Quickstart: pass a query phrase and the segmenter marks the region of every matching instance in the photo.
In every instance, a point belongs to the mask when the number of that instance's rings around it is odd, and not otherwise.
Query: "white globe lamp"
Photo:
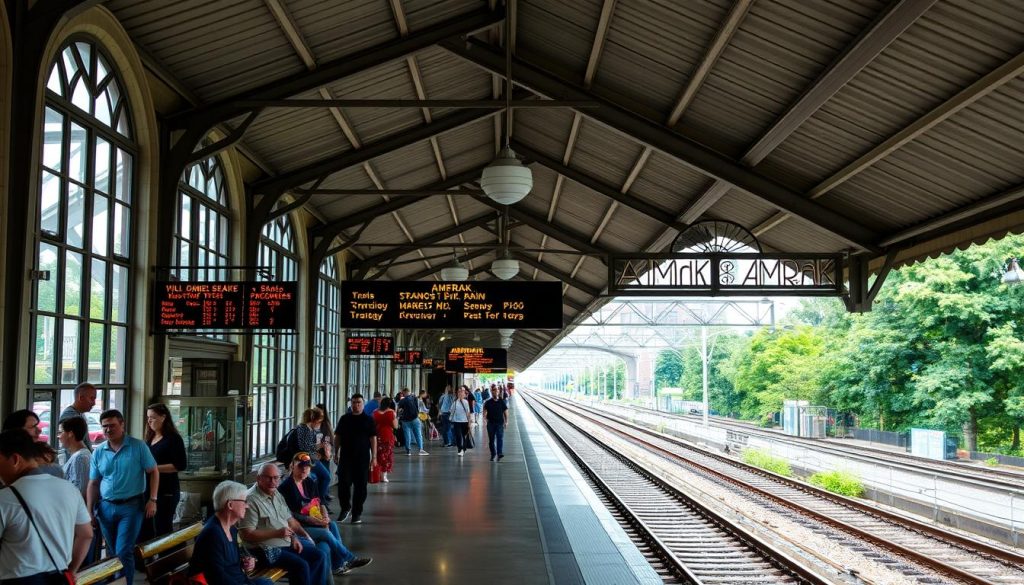
[[[519,262],[512,258],[506,256],[493,261],[490,267],[490,271],[498,278],[502,280],[510,280],[518,274],[520,269]]]
[[[505,147],[500,152],[497,158],[483,170],[480,181],[481,187],[486,195],[499,204],[510,205],[517,203],[529,194],[533,185],[532,171],[521,163],[511,148]]]
[[[442,269],[440,273],[442,281],[464,281],[468,280],[469,274],[469,270],[460,262],[456,259],[452,264]]]

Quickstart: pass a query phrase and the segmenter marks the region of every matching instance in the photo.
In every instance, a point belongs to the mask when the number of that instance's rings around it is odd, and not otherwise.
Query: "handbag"
[[[66,567],[62,569],[58,566],[50,552],[34,520],[31,510],[21,495],[12,484],[9,488],[18,500],[30,522],[38,535],[46,553],[54,567],[56,572],[46,576],[47,583],[50,585],[75,585],[76,581],[75,573],[71,571]]]
[[[377,465],[371,468],[369,476],[369,483],[374,484],[382,482],[382,469],[380,465]]]

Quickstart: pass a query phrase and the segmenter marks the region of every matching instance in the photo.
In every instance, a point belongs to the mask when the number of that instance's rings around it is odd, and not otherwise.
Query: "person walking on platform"
[[[58,438],[67,453],[67,458],[63,466],[63,474],[65,479],[73,484],[81,492],[83,504],[87,501],[87,496],[92,453],[88,446],[87,425],[86,420],[80,416],[73,416],[59,422],[60,431]],[[87,565],[92,563],[99,547],[100,531],[93,531],[93,536],[83,564]]]
[[[406,454],[411,456],[412,450],[412,446],[414,441],[419,448],[419,455],[430,455],[425,449],[423,439],[422,424],[418,417],[419,411],[417,397],[411,394],[408,388],[402,388],[402,398],[398,405],[398,413],[403,432]]]
[[[482,407],[486,424],[491,461],[500,460],[504,457],[503,450],[503,439],[504,431],[508,424],[508,407],[506,401],[500,398],[498,388],[492,385],[491,390],[491,397],[486,400]]]
[[[96,447],[92,456],[88,494],[88,508],[94,515],[94,525],[98,523],[109,550],[119,557],[124,568],[123,573],[127,585],[132,585],[135,575],[135,556],[133,550],[144,518],[151,518],[156,514],[159,490],[160,474],[156,462],[145,441],[126,435],[123,415],[120,411],[112,409],[100,414],[100,422],[107,440]]]
[[[368,416],[372,417],[376,410],[380,407],[382,396],[381,391],[375,391],[372,399],[366,402],[364,409],[364,414]]]
[[[478,388],[467,397],[470,401],[471,408],[472,406],[473,417],[476,422],[479,422],[483,397],[482,391]]]
[[[287,572],[289,583],[295,585],[330,585],[332,580],[329,568],[329,557],[317,548],[307,532],[298,521],[293,518],[284,498],[278,490],[281,476],[276,463],[270,462],[262,465],[258,473],[256,485],[249,490],[246,500],[247,505],[244,517],[239,524],[239,531],[245,543],[257,547],[252,549],[264,566],[281,568]]]
[[[178,472],[184,471],[187,466],[187,455],[183,439],[176,429],[169,410],[166,405],[158,403],[147,407],[147,426],[144,434],[144,438],[157,464],[160,480],[156,513],[152,519],[144,521],[139,537],[140,543],[172,532],[174,514],[180,500],[180,487]]]
[[[451,428],[450,411],[455,398],[451,384],[447,385],[439,401],[439,414],[440,432],[442,440],[442,447],[450,447],[453,443]]]
[[[370,469],[376,465],[377,450],[378,446],[376,425],[372,419],[364,414],[364,400],[361,394],[354,394],[350,400],[352,412],[344,415],[339,420],[335,431],[339,448],[338,492],[341,509],[338,521],[344,521],[350,511],[352,524],[360,524],[366,495]]]
[[[293,518],[302,524],[318,547],[331,562],[332,572],[336,575],[344,574],[355,568],[368,564],[372,559],[357,558],[343,543],[336,523],[332,522],[318,492],[316,483],[310,476],[312,462],[309,454],[301,452],[293,456],[288,477],[280,484],[279,491],[285,499],[292,513]]]
[[[453,402],[450,411],[450,419],[454,427],[453,432],[457,449],[458,456],[462,457],[467,447],[468,436],[469,432],[469,424],[472,419],[472,408],[467,398],[468,394],[468,388],[464,385],[460,387],[458,396]]]
[[[378,448],[377,453],[377,463],[381,470],[383,483],[389,483],[388,475],[391,471],[393,466],[393,458],[396,435],[395,430],[399,428],[398,420],[393,407],[393,401],[386,397],[381,400],[380,407],[374,412],[373,416],[377,431]]]
[[[93,536],[89,512],[77,489],[70,483],[39,471],[39,461],[48,459],[53,450],[47,444],[39,442],[23,429],[12,429],[0,433],[0,479],[7,487],[0,492],[0,582],[23,585],[44,585],[63,578],[61,571],[78,571],[86,555]]]
[[[58,423],[73,417],[83,417],[95,407],[97,396],[97,391],[94,385],[88,382],[83,382],[76,387],[74,391],[74,402],[62,411],[58,420]],[[91,450],[92,446],[87,434],[85,440],[86,446]]]

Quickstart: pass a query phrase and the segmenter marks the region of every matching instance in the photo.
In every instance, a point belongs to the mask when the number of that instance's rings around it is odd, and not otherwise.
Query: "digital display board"
[[[350,356],[384,356],[389,357],[394,353],[392,337],[376,336],[347,336],[346,341],[347,354]]]
[[[154,316],[155,332],[199,329],[245,330],[250,329],[295,329],[297,325],[298,287],[297,282],[192,282],[188,281],[168,282],[155,282]]]
[[[422,352],[419,350],[406,350],[393,353],[393,365],[410,365],[417,366],[421,365],[422,359]]]
[[[500,328],[533,329],[562,329],[562,311],[561,282],[505,282],[491,281],[469,282],[385,281],[343,281],[341,285],[342,295],[342,311],[341,326],[348,328],[429,328],[491,329]]]
[[[452,347],[447,349],[446,354],[445,371],[455,373],[502,373],[507,371],[507,350],[499,348],[465,347]]]

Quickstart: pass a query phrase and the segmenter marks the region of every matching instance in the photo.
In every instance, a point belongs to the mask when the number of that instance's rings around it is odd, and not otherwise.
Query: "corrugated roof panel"
[[[398,213],[415,238],[426,236],[437,231],[453,227],[454,223],[447,203],[443,196],[435,196],[398,211]]]
[[[1010,3],[982,3],[965,0],[956,1],[940,0],[843,88],[770,156],[766,163],[772,162],[803,178],[801,186],[816,184],[953,96],[1024,49],[1024,12]]]
[[[735,222],[746,228],[751,229],[778,211],[776,208],[745,192],[738,189],[731,189],[706,212],[706,219],[721,219]]]
[[[399,35],[387,0],[366,0],[338,2],[333,0],[288,0],[287,7],[308,45],[319,63],[331,60],[396,39]]]
[[[607,127],[584,118],[580,125],[577,141],[569,162],[570,167],[581,170],[586,174],[617,189],[623,184],[643,149],[638,143]]]
[[[288,109],[282,108],[269,111],[258,119],[259,125],[255,124],[246,132],[244,144],[282,173],[316,162],[330,158],[350,150],[349,143],[329,112],[325,109]]]
[[[442,154],[446,170],[449,175],[456,175],[466,171],[486,164],[494,158],[493,150],[494,138],[492,118],[488,118],[445,133],[438,137],[439,148]]]
[[[441,180],[441,176],[430,144],[426,140],[375,158],[370,163],[386,188],[395,189],[413,189],[432,184]]]
[[[435,47],[417,54],[416,59],[427,99],[488,99],[491,95],[491,76],[475,66],[443,49]],[[451,108],[433,108],[430,113],[437,118],[456,111]]]
[[[630,194],[635,195],[663,209],[678,214],[682,212],[692,200],[713,184],[711,179],[674,159],[655,150],[648,159],[643,169],[631,187]]]
[[[882,8],[882,1],[866,0],[839,3],[807,2],[800,0],[778,0],[754,3],[746,17],[683,118],[682,124],[698,126],[704,131],[722,133],[739,152],[750,146],[845,48]]]
[[[522,50],[544,56],[546,62],[576,74],[573,79],[581,79],[585,70],[599,19],[602,2],[594,0],[580,0],[569,2],[558,0],[522,0],[517,3],[517,20],[516,43],[517,51]]]
[[[594,85],[627,96],[658,112],[670,112],[690,75],[698,65],[729,9],[730,2],[720,0],[699,3],[663,1],[657,2],[617,2],[612,16],[604,48],[597,66]]]
[[[541,215],[546,218],[548,213],[557,175],[552,171],[538,164],[532,164],[530,167],[533,173],[533,187],[530,193],[522,200],[515,207],[523,207]]]
[[[566,144],[570,136],[574,114],[566,108],[537,108],[516,110],[514,117],[513,138],[529,145],[534,149],[560,161],[563,157]]]
[[[322,183],[321,188],[325,189],[329,188],[340,189],[362,189],[375,188],[372,182],[361,165],[359,165],[331,175]],[[348,197],[347,200],[356,201],[364,201],[366,196],[359,196],[363,198],[353,197]]]
[[[790,218],[762,234],[758,239],[766,251],[804,252],[819,253],[840,253],[849,250],[849,244],[820,229],[816,229],[806,222]]]
[[[408,68],[404,60],[388,63],[332,83],[328,87],[332,96],[337,99],[398,99],[413,100],[417,99]],[[422,114],[418,108],[345,108],[343,111],[361,142],[365,144],[390,136],[395,135],[405,129],[423,124]]]
[[[615,250],[625,250],[636,251],[664,229],[664,224],[626,206],[619,204],[595,245]]]
[[[402,0],[402,5],[409,28],[413,31],[424,29],[443,21],[456,18],[461,15],[473,12],[487,6],[485,2],[478,0],[448,0],[441,2],[434,0]]]
[[[181,81],[205,100],[211,101],[244,91],[304,70],[304,66],[282,32],[279,25],[265,5],[258,0],[233,0],[222,2],[151,2],[143,3],[120,0],[105,4],[119,19],[132,37]]]

